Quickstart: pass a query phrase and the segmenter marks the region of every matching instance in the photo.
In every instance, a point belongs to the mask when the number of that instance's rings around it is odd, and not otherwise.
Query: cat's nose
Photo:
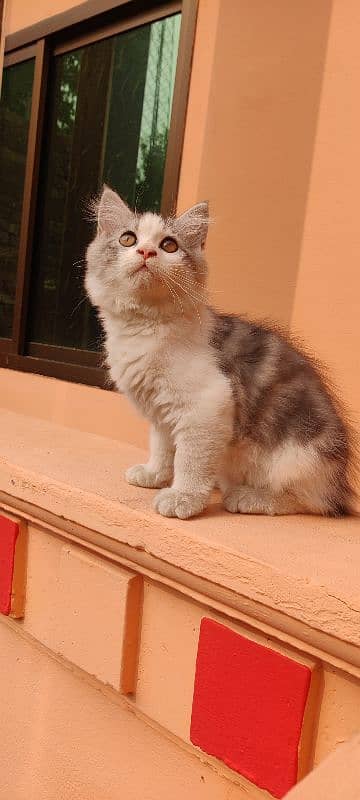
[[[148,259],[149,257],[156,256],[157,254],[156,250],[144,248],[139,248],[136,252],[143,256],[144,260]]]

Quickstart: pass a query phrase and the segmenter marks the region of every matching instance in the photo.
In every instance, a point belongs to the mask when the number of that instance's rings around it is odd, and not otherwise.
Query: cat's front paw
[[[166,486],[171,480],[172,476],[163,472],[157,472],[151,469],[145,464],[138,464],[128,469],[125,474],[125,478],[128,483],[137,486],[145,488],[160,488]]]
[[[176,517],[182,519],[186,519],[198,515],[204,510],[208,498],[202,494],[199,494],[168,488],[159,492],[155,498],[154,503],[155,510],[162,515],[168,517]]]

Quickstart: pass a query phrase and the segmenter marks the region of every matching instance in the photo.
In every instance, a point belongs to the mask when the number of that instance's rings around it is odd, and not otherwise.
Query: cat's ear
[[[131,210],[115,191],[104,185],[102,194],[99,201],[97,209],[98,234],[104,232],[110,235],[120,228],[125,227],[130,223],[133,218],[133,213]]]
[[[209,222],[209,210],[207,202],[200,202],[189,209],[176,219],[175,223],[175,227],[182,239],[186,242],[189,247],[196,247],[203,248],[205,244]]]

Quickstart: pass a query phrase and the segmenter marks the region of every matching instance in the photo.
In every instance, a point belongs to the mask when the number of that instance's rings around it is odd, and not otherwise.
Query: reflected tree
[[[84,213],[88,200],[97,193],[104,181],[118,191],[129,203],[141,209],[148,208],[159,209],[160,205],[174,82],[180,14],[106,39],[54,58],[50,75],[50,88],[46,118],[45,147],[42,160],[37,220],[37,234],[33,260],[30,314],[28,336],[30,341],[88,349],[98,349],[100,340],[100,331],[95,314],[84,297],[82,266],[86,247],[93,233]]]

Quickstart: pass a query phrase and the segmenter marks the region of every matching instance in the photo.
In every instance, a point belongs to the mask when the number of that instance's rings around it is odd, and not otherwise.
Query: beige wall
[[[357,363],[360,344],[360,232],[359,209],[360,165],[360,108],[358,99],[360,80],[359,44],[360,38],[360,4],[355,0],[335,0],[332,12],[318,121],[314,149],[297,283],[292,316],[293,328],[304,332],[321,357],[326,359],[343,394],[360,426],[360,375]]]
[[[327,800],[358,800],[360,781],[360,736],[356,736],[346,743],[341,743],[337,750],[333,753],[316,769],[287,795],[288,800],[316,800],[321,797]]]
[[[209,237],[208,248],[214,304],[229,310],[276,319],[293,329],[327,364],[356,421],[360,422],[360,378],[354,362],[360,346],[359,297],[360,226],[358,219],[358,188],[360,184],[360,115],[358,98],[359,74],[360,7],[357,0],[323,0],[289,3],[283,0],[201,0],[178,204],[183,208],[198,199],[209,198],[215,223]]]
[[[6,16],[6,33],[10,34],[36,23],[47,17],[60,13],[82,3],[71,0],[37,0],[34,2],[28,2],[25,0],[6,0],[7,7]]]
[[[162,732],[144,724],[127,706],[97,685],[90,685],[83,677],[54,660],[42,649],[38,650],[28,640],[20,638],[17,633],[0,623],[1,652],[7,655],[0,660],[1,685],[6,686],[6,701],[2,707],[1,723],[4,727],[0,752],[0,800],[124,800],[138,800],[141,796],[149,800],[168,800],[169,796],[176,798],[190,797],[199,800],[244,800],[249,797],[248,791],[230,783],[226,778],[191,754],[186,755],[176,742],[163,736]]]
[[[228,309],[275,317],[289,323],[295,290],[321,87],[331,4],[326,0],[315,3],[305,2],[289,3],[285,0],[221,0],[203,3],[204,23],[200,13],[197,49],[208,48],[206,14],[216,15],[215,51],[209,78],[201,78],[203,91],[209,83],[209,96],[200,154],[200,166],[195,194],[209,198],[216,223],[209,239],[209,255],[212,268],[211,285],[222,293],[214,300]],[[198,117],[196,97],[200,90],[191,94],[187,147],[183,164],[180,200],[191,193],[192,175],[189,137]],[[199,84],[195,63],[194,82]]]
[[[25,564],[21,589],[26,598],[21,620],[0,615],[0,733],[0,800],[119,800],[172,798],[195,800],[266,800],[271,795],[257,787],[255,756],[253,783],[227,767],[226,762],[192,746],[190,729],[200,625],[204,617],[224,625],[236,634],[312,669],[313,676],[300,750],[299,777],[322,761],[344,741],[348,741],[360,728],[360,691],[359,670],[344,659],[339,667],[333,667],[331,653],[317,647],[314,626],[295,624],[299,605],[293,592],[286,611],[292,634],[279,630],[265,594],[261,592],[261,606],[268,609],[264,626],[249,605],[251,581],[245,580],[233,595],[244,603],[240,614],[233,603],[220,602],[211,596],[212,566],[215,561],[210,537],[203,540],[208,556],[206,560],[199,535],[196,553],[206,579],[198,580],[189,541],[182,543],[186,567],[163,576],[164,559],[157,559],[155,541],[161,538],[161,529],[143,512],[136,524],[143,546],[126,550],[126,559],[109,548],[110,529],[94,543],[85,527],[62,530],[64,514],[57,501],[57,526],[48,528],[41,522],[21,520],[25,547],[15,553],[15,562]],[[225,542],[224,554],[216,553],[216,579],[225,587],[229,578],[222,557],[239,565],[235,551]],[[174,556],[179,550],[174,529],[167,522],[165,559],[168,568],[175,564]],[[331,619],[333,637],[337,636],[336,626],[342,619],[344,636],[350,635],[346,617],[327,604],[327,619]],[[146,567],[132,558],[145,548],[153,556]],[[131,525],[128,506],[121,504],[122,526]],[[266,669],[259,658],[258,690],[261,697],[261,671]],[[278,736],[277,721],[285,736],[286,727],[275,716],[274,735]],[[336,582],[333,590],[344,605],[345,597]],[[245,550],[241,550],[243,576],[247,570]],[[273,598],[277,595],[278,572],[272,583]],[[191,589],[185,576],[189,568],[193,571]],[[252,723],[249,719],[249,747],[252,748]],[[99,530],[93,515],[92,532]],[[254,556],[247,563],[257,567]],[[131,683],[123,682],[125,671]],[[319,793],[316,797],[325,800],[326,794]]]
[[[6,10],[4,0],[0,0],[0,68],[3,62],[4,51],[5,37],[5,16]],[[0,77],[0,93],[2,86],[2,71]]]

